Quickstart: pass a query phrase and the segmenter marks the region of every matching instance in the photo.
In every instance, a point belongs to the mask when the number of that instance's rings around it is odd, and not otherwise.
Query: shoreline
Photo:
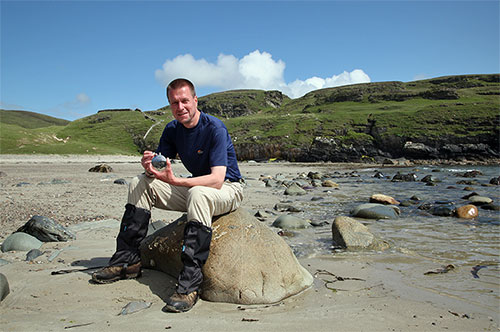
[[[364,281],[348,280],[326,284],[327,276],[316,276],[312,288],[272,305],[244,305],[200,301],[190,312],[183,314],[168,314],[161,311],[165,300],[173,290],[175,280],[160,272],[146,269],[142,278],[105,285],[89,285],[90,272],[78,272],[52,276],[51,271],[92,267],[105,264],[113,252],[127,191],[126,186],[113,184],[113,180],[119,178],[130,179],[141,171],[140,156],[57,156],[25,156],[15,155],[7,161],[0,154],[0,170],[6,174],[0,177],[3,225],[0,240],[26,222],[27,215],[52,213],[53,219],[75,231],[77,239],[72,241],[44,243],[41,249],[44,254],[31,263],[24,260],[26,252],[0,253],[0,257],[11,262],[0,267],[0,271],[9,281],[10,293],[0,304],[0,325],[7,331],[64,330],[69,328],[81,331],[137,331],[167,329],[174,331],[196,330],[201,326],[207,331],[233,330],[238,331],[300,331],[304,330],[319,331],[344,330],[371,331],[409,331],[447,330],[458,331],[483,330],[498,331],[500,315],[478,303],[457,298],[445,292],[432,290],[433,281],[447,276],[424,277],[423,272],[438,265],[402,251],[384,253],[369,251],[333,253],[329,255],[299,258],[299,262],[313,275],[320,269],[345,278],[358,278]],[[293,174],[326,167],[340,170],[362,168],[381,168],[381,164],[323,163],[241,162],[240,166],[242,173],[250,182],[243,205],[248,210],[268,209],[284,198],[266,190],[259,178],[261,174],[289,173]],[[153,303],[149,309],[123,316],[117,315],[126,304],[135,301],[145,301]],[[154,220],[175,220],[181,213],[154,209]],[[114,168],[114,173],[92,173],[87,170],[101,162],[109,163]],[[406,277],[405,266],[416,263],[423,271],[410,280]],[[181,163],[175,163],[174,171],[181,174],[186,172]],[[46,184],[55,178],[67,181],[61,184]],[[424,287],[414,285],[413,278],[423,280]],[[16,187],[22,181],[29,185]]]

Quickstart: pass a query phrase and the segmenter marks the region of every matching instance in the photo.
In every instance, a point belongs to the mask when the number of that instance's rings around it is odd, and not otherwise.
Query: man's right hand
[[[153,174],[148,170],[151,166],[151,162],[155,154],[154,152],[147,150],[145,152],[144,150],[143,156],[141,160],[141,164],[145,170],[146,175],[149,177],[154,177],[154,174]]]

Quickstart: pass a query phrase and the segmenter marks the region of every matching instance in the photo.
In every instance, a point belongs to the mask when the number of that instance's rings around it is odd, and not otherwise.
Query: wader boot
[[[92,274],[92,281],[98,283],[110,283],[118,280],[136,278],[140,277],[142,273],[141,267],[139,246],[141,242],[146,236],[151,215],[149,210],[138,208],[131,204],[127,204],[126,209],[121,222],[120,231],[117,237],[117,242],[116,251],[109,261],[109,266]]]
[[[183,249],[181,255],[181,259],[183,266],[178,278],[176,293],[168,300],[164,310],[171,312],[184,312],[191,309],[197,301],[199,297],[199,289],[203,279],[202,268],[208,258],[209,254],[210,244],[212,236],[212,229],[195,220],[187,222],[184,231],[184,238]]]

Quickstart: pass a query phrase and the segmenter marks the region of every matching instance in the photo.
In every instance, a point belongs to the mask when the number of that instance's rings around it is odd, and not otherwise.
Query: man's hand
[[[143,156],[141,160],[141,164],[145,170],[146,175],[149,177],[154,177],[154,175],[150,170],[152,167],[151,162],[155,154],[154,152],[146,150],[145,152],[144,150]]]

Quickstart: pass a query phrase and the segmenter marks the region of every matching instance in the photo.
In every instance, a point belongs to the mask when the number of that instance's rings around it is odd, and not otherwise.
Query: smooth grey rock
[[[0,274],[0,302],[3,301],[10,292],[9,284],[7,279],[5,275],[1,273]]]
[[[32,249],[27,253],[25,261],[31,261],[35,259],[43,254],[43,252],[38,249]]]
[[[336,246],[352,250],[361,249],[368,249],[383,250],[389,247],[388,243],[377,238],[370,232],[368,228],[360,222],[352,218],[344,216],[335,217],[334,223],[332,225],[332,232],[333,240]]]
[[[273,222],[272,226],[275,227],[285,229],[297,229],[306,228],[310,226],[309,222],[300,218],[296,217],[292,215],[281,215]]]
[[[292,183],[285,191],[284,194],[287,195],[293,196],[300,195],[305,195],[307,192],[296,183]]]
[[[28,251],[32,249],[38,249],[42,246],[42,242],[33,236],[26,233],[21,232],[17,232],[8,236],[4,241],[1,248],[2,252],[13,251]]]
[[[43,242],[58,242],[71,240],[76,238],[76,236],[64,227],[53,220],[47,217],[41,216],[33,216],[28,222],[17,230],[17,232],[23,232],[32,235],[38,239]]]
[[[313,279],[310,273],[300,265],[287,243],[267,226],[260,222],[247,211],[241,208],[233,212],[213,219],[212,227],[213,232],[209,258],[203,268],[204,280],[202,286],[203,291],[201,297],[208,301],[250,304],[275,303],[285,298],[298,293],[312,285]],[[144,240],[140,247],[142,264],[147,268],[152,268],[160,270],[176,278],[182,266],[180,258],[183,234],[186,218],[184,217],[175,221]]]
[[[489,204],[493,202],[492,199],[487,197],[475,195],[476,196],[473,196],[469,197],[469,201],[473,204],[477,206],[480,206],[485,204]]]
[[[376,203],[366,203],[358,206],[354,208],[351,212],[352,215],[356,217],[368,219],[397,219],[400,213],[400,209],[395,206],[389,205],[384,205]]]
[[[112,183],[122,185],[126,185],[128,184],[126,180],[122,178],[114,180],[114,182]]]

